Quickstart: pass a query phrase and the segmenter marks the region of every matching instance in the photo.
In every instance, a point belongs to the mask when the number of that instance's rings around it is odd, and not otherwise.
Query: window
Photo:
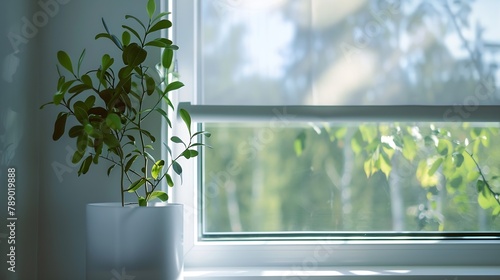
[[[494,174],[499,174],[499,119],[500,99],[497,64],[500,35],[495,27],[496,12],[500,4],[493,1],[340,1],[314,0],[304,1],[184,0],[173,3],[177,42],[180,46],[179,71],[186,86],[180,99],[203,128],[214,133],[209,143],[214,149],[204,151],[200,162],[191,166],[190,171],[200,175],[193,180],[184,178],[184,186],[196,186],[173,194],[188,207],[189,217],[185,226],[188,251],[186,266],[285,266],[311,270],[324,266],[366,265],[415,266],[498,265],[500,224],[492,218],[500,209],[496,195],[500,190]]]

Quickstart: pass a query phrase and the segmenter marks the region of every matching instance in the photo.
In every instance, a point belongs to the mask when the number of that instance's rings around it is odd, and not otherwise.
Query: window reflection
[[[451,105],[472,102],[479,104],[500,104],[500,96],[497,89],[499,74],[497,67],[500,47],[500,31],[496,26],[496,11],[500,10],[500,2],[488,0],[472,1],[376,1],[358,0],[354,1],[314,0],[288,1],[284,0],[258,1],[209,0],[201,1],[202,51],[202,104],[230,104],[263,105],[277,104],[298,105],[396,105],[404,104],[433,105]],[[486,88],[486,94],[475,93],[483,88]]]

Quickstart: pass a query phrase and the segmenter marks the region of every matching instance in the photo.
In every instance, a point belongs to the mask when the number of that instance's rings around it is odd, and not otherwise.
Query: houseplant
[[[172,171],[181,177],[182,167],[178,160],[182,158],[191,159],[198,155],[197,147],[205,145],[197,139],[210,136],[209,132],[192,130],[190,113],[182,108],[177,111],[168,94],[184,86],[181,82],[175,79],[174,66],[174,52],[179,48],[170,40],[159,36],[160,31],[169,29],[173,24],[166,18],[167,13],[156,13],[155,0],[147,0],[147,21],[142,21],[136,16],[128,15],[124,18],[135,25],[122,25],[123,30],[119,37],[112,34],[103,19],[104,32],[96,35],[95,39],[108,39],[118,50],[120,57],[113,57],[107,53],[103,55],[96,68],[85,72],[81,71],[85,56],[85,49],[76,62],[64,51],[57,52],[59,78],[56,91],[52,101],[42,106],[53,105],[61,109],[54,123],[53,140],[58,141],[67,132],[68,136],[75,139],[75,151],[72,157],[72,163],[80,165],[78,175],[86,174],[93,165],[108,165],[108,175],[117,168],[120,175],[120,191],[121,204],[92,204],[87,207],[87,277],[109,279],[111,271],[134,266],[136,276],[142,272],[147,279],[176,279],[177,272],[161,272],[155,275],[155,267],[164,266],[169,259],[175,266],[179,266],[179,255],[145,256],[152,251],[167,251],[167,246],[177,254],[182,241],[182,205],[165,204],[161,207],[152,207],[155,200],[168,201],[168,193],[160,189],[162,180],[173,188]],[[181,153],[174,155],[169,145],[165,145],[169,157],[161,159],[152,156],[153,144],[161,138],[158,131],[147,130],[144,125],[149,119],[160,117],[172,128],[170,113],[177,113],[187,129],[189,138],[184,140],[177,136],[170,136],[171,143],[182,145]],[[155,51],[161,52],[161,62],[156,65],[147,65],[149,54]],[[173,235],[174,245],[163,244],[168,235]],[[176,208],[175,214],[161,214],[166,208]],[[128,193],[136,198],[137,202],[127,202]],[[160,215],[172,216],[174,226],[168,223],[168,219]],[[146,264],[135,267],[138,261]],[[143,242],[136,235],[141,234]],[[160,250],[156,250],[157,245],[161,245]],[[109,266],[101,263],[109,261]],[[99,261],[92,259],[99,256]]]

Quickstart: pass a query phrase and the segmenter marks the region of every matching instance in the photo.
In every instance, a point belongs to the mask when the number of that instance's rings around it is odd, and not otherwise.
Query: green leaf
[[[138,40],[142,40],[142,39],[138,32],[134,29],[126,25],[122,25],[122,28],[126,29],[132,33]]]
[[[132,18],[133,19],[142,26],[145,31],[146,29],[146,28],[144,24],[143,24],[141,20],[140,21],[137,17],[130,15],[126,15],[125,18],[128,19]]]
[[[449,140],[441,139],[438,142],[437,150],[440,155],[445,156],[449,154],[452,150],[452,145],[450,141]]]
[[[154,92],[156,88],[156,83],[154,79],[151,76],[147,75],[146,75],[146,91],[149,96],[151,96]]]
[[[147,7],[147,12],[150,19],[152,18],[154,14],[156,9],[156,5],[154,0],[148,0]]]
[[[83,124],[83,125],[88,123],[88,115],[85,109],[86,108],[80,107],[82,106],[77,106],[77,105],[75,102],[74,111],[75,116],[80,123]]]
[[[435,173],[441,165],[442,164],[444,159],[440,157],[440,158],[437,159],[432,165],[428,172],[428,175],[431,176],[435,174]]]
[[[92,95],[88,97],[87,98],[84,102],[85,105],[88,111],[91,108],[93,108],[95,104],[96,98],[94,95]]]
[[[182,168],[180,164],[176,161],[175,160],[172,164],[172,166],[176,174],[181,175],[182,173]]]
[[[182,119],[186,125],[188,129],[189,133],[191,133],[191,119],[190,115],[187,110],[183,109],[181,109],[180,108],[179,113]]]
[[[65,131],[65,128],[68,115],[67,113],[59,113],[56,119],[54,127],[53,136],[53,140],[56,141],[61,138]]]
[[[83,153],[84,152],[86,151],[88,144],[88,135],[84,134],[81,134],[77,139],[77,150]]]
[[[302,132],[298,134],[296,138],[295,137],[294,146],[295,154],[298,156],[300,156],[303,152],[305,150],[306,144],[306,134],[303,130]]]
[[[52,99],[52,103],[53,101],[54,105],[58,105],[62,103],[61,102],[64,98],[64,92],[62,91],[58,91],[55,95],[54,93],[54,97]]]
[[[490,142],[490,138],[486,135],[484,135],[480,137],[481,141],[480,139],[482,145],[485,147],[489,147]],[[485,131],[483,131],[483,134],[484,134]]]
[[[101,19],[103,26],[108,34],[110,34],[110,32],[108,28],[106,23],[105,22],[104,18],[101,18]]]
[[[477,192],[480,193],[482,193],[485,189],[486,185],[484,181],[482,180],[478,180],[476,183]]]
[[[145,46],[150,46],[162,48],[166,48],[172,45],[173,42],[170,40],[166,38],[158,38],[146,43]]]
[[[123,55],[124,63],[129,66],[134,67],[138,66],[145,61],[145,60],[147,56],[147,51],[142,48],[136,43],[132,43],[126,47],[123,51]]]
[[[122,34],[122,42],[124,46],[126,46],[130,43],[131,39],[131,36],[129,32],[128,31],[124,31]]]
[[[480,174],[478,171],[472,171],[467,174],[466,181],[470,183],[470,182],[474,182],[475,181],[479,178]]]
[[[75,138],[81,135],[83,132],[84,131],[83,126],[79,125],[75,125],[77,126],[73,126],[69,131],[68,134],[70,138]]]
[[[113,40],[111,35],[107,33],[100,33],[95,36],[95,40],[102,38],[106,38],[112,40]]]
[[[57,53],[57,57],[60,64],[70,72],[73,74],[74,74],[73,68],[71,60],[69,56],[66,52],[62,51],[60,51]]]
[[[145,151],[144,153],[152,162],[156,162],[155,158],[149,153]]]
[[[91,135],[94,133],[94,127],[89,123],[88,123],[84,125],[84,130],[86,134]]]
[[[117,114],[113,113],[111,113],[107,115],[106,120],[106,125],[112,129],[115,130],[120,130],[122,127],[121,119],[120,118]]]
[[[116,137],[114,135],[110,134],[104,134],[103,140],[106,145],[111,149],[119,146],[120,144],[120,143]]]
[[[391,161],[389,157],[386,153],[382,151],[381,153],[381,157],[379,159],[379,166],[381,171],[385,174],[387,180],[389,177],[390,173],[392,169]]]
[[[132,183],[128,189],[126,191],[130,193],[132,193],[136,191],[138,189],[147,182],[145,178],[142,178]]]
[[[125,172],[129,171],[132,165],[139,156],[140,155],[135,155],[131,157],[127,162],[124,169]]]
[[[187,159],[193,158],[199,155],[198,151],[189,149],[190,150],[186,150],[181,154]]]
[[[464,156],[460,153],[453,153],[453,160],[456,167],[460,167],[464,161]]]
[[[162,201],[167,201],[168,199],[168,194],[162,191],[155,191],[153,192],[152,192],[150,196],[150,200],[157,198],[161,200]]]
[[[101,62],[102,69],[100,70],[105,71],[110,67],[111,67],[114,62],[114,59],[112,58],[107,54],[104,54],[101,61]]]
[[[147,206],[147,202],[145,198],[141,196],[139,196],[138,199],[138,203],[140,207],[145,207]]]
[[[107,175],[109,176],[111,172],[116,165],[117,164],[114,164],[110,166],[107,171]]]
[[[496,216],[500,215],[500,206],[496,206],[492,212],[492,216]]]
[[[166,177],[167,183],[169,187],[173,187],[174,185],[174,183],[171,176],[168,174],[166,174]]]
[[[451,187],[455,188],[453,189],[459,189],[463,182],[463,180],[462,176],[457,176],[453,178],[452,178],[449,183]]]
[[[183,82],[175,81],[171,83],[167,85],[167,86],[164,92],[167,93],[171,91],[176,90],[184,86]]]
[[[373,141],[378,135],[378,131],[377,127],[373,126],[365,125],[361,125],[360,127],[359,125],[359,130],[362,136],[362,138],[365,142],[369,143]]]
[[[211,133],[207,131],[199,131],[195,133],[191,136],[194,137],[201,134],[208,138],[211,137]]]
[[[195,150],[190,150],[192,149],[188,150],[190,153],[191,158],[195,157],[199,155],[199,152]]]
[[[184,144],[184,142],[180,138],[176,136],[172,136],[171,139],[172,142],[176,143],[180,143]]]
[[[362,151],[362,141],[363,143],[361,132],[358,130],[352,138],[351,141],[351,147],[354,153],[357,155]]]
[[[77,76],[81,75],[80,74],[81,65],[84,59],[86,52],[86,50],[84,49],[81,54],[78,61],[77,68]]]
[[[42,105],[42,107],[41,105],[39,109],[42,109],[46,107],[47,105],[54,104],[54,102],[52,101],[50,102],[48,102]]]
[[[79,177],[82,174],[86,174],[88,171],[93,160],[92,155],[89,155],[84,161],[81,166],[78,173]]]
[[[152,21],[153,22],[155,22],[159,19],[171,13],[169,12],[162,12],[158,14]]]
[[[417,146],[413,138],[414,137],[408,136],[410,135],[405,135],[403,138],[403,156],[410,161],[412,161],[415,157],[417,154]]]
[[[94,87],[93,86],[93,84],[92,80],[89,75],[86,74],[81,76],[81,79],[83,83],[84,84],[90,88]]]
[[[163,109],[159,108],[156,108],[155,111],[156,111],[162,115],[165,119],[167,122],[169,127],[172,127],[172,125],[167,113],[167,111],[166,113]]]
[[[73,156],[72,159],[72,163],[74,164],[78,164],[76,163],[80,162],[84,155],[84,152],[78,151],[76,151]]]
[[[366,177],[368,178],[372,175],[378,170],[374,165],[374,163],[372,159],[369,159],[365,161],[363,166],[365,173]]]
[[[165,161],[163,160],[158,160],[153,166],[151,172],[152,177],[156,180],[160,174],[163,167],[164,167],[165,163]]]
[[[92,88],[85,84],[78,84],[72,87],[67,91],[70,93],[77,94]]]
[[[57,90],[60,91],[62,87],[62,86],[65,82],[65,76],[60,76],[58,80],[57,86]]]
[[[167,69],[171,69],[170,68],[172,65],[174,55],[174,51],[170,49],[165,49],[162,54],[162,66]]]
[[[170,28],[172,26],[172,22],[166,19],[164,19],[159,21],[149,29],[148,33],[151,33],[159,30],[166,29]]]
[[[499,204],[498,203],[497,201],[488,189],[484,188],[486,189],[482,192],[478,194],[478,202],[481,207],[481,208],[486,209],[493,207],[494,207]]]

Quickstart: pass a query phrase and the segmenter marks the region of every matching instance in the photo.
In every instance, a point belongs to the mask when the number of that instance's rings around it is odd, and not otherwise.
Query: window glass
[[[202,0],[200,4],[201,89],[198,104],[291,105],[409,105],[500,104],[500,96],[497,89],[499,76],[498,69],[500,34],[497,21],[500,1],[488,0],[435,1],[359,0],[303,0],[297,1],[275,0]]]
[[[364,123],[308,123],[298,120],[274,122],[233,122],[227,111],[221,121],[202,124],[214,135],[207,142],[214,149],[207,149],[202,156],[200,193],[202,234],[206,236],[226,234],[325,233],[390,233],[437,233],[465,235],[469,233],[496,234],[500,229],[500,223],[494,218],[500,214],[500,139],[498,123],[445,123],[451,120],[445,111],[437,123],[414,122],[395,122],[379,123],[369,119]],[[482,109],[477,105],[500,105],[498,61],[500,48],[500,29],[496,28],[500,1],[486,0],[469,1],[323,0],[206,0],[198,2],[200,10],[199,88],[196,105],[314,105],[390,105],[450,105],[461,120],[467,120],[470,112]]]
[[[453,124],[449,123],[368,123],[364,124],[302,123],[277,123],[232,124],[210,123],[205,128],[213,133],[208,142],[214,149],[207,149],[204,155],[201,195],[202,203],[203,234],[234,233],[314,232],[481,232],[500,231],[500,222],[494,218],[500,211],[498,196],[500,190],[500,139],[498,123]]]

